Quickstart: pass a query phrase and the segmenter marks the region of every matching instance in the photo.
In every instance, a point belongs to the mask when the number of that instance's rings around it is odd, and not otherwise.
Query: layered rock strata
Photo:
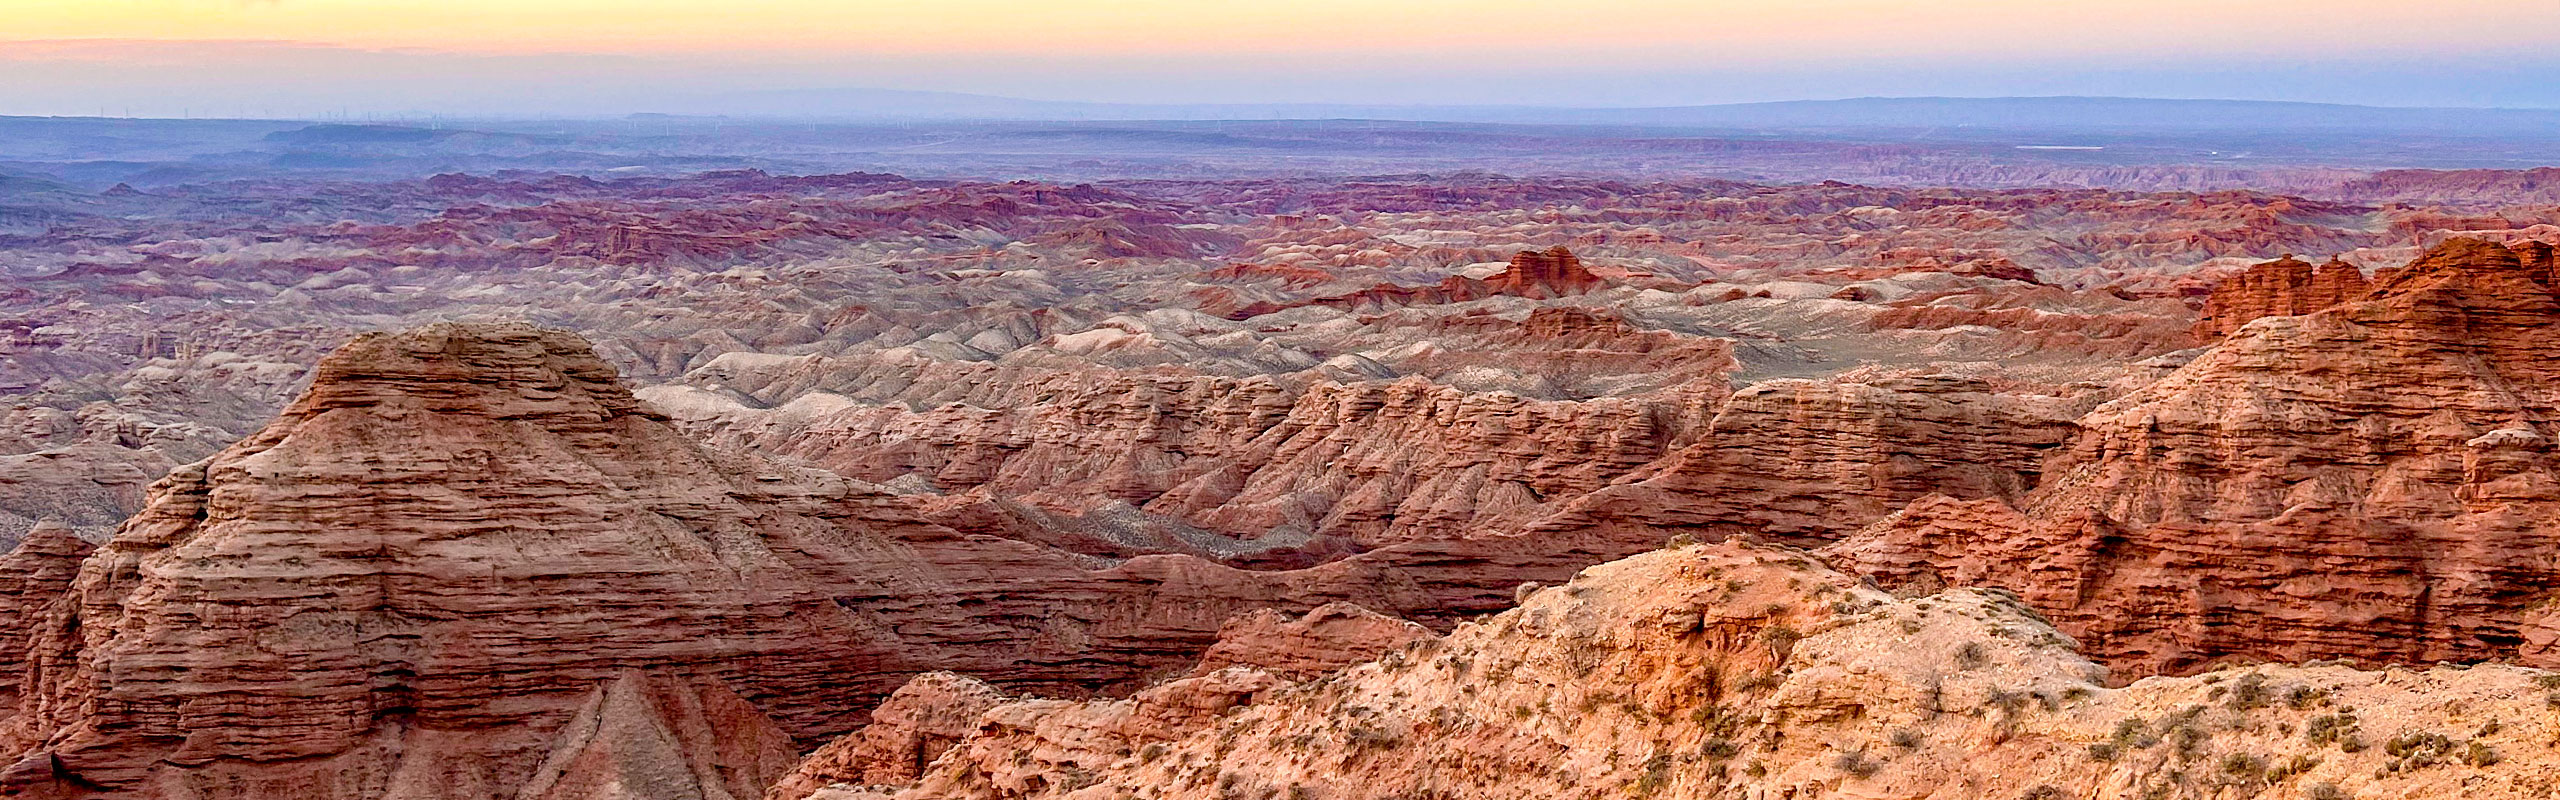
[[[1623,542],[1659,541],[1671,535],[1765,535],[1809,543],[1828,542],[1929,493],[2014,500],[2036,484],[2045,456],[2071,438],[2073,418],[2094,402],[2086,398],[1999,392],[1979,381],[1940,375],[1860,381],[1775,380],[1756,384],[1736,392],[1719,411],[1702,439],[1618,482],[1573,500],[1529,529],[1541,535],[1575,531]]]
[[[969,535],[923,520],[899,497],[830,474],[707,451],[676,433],[575,336],[523,326],[448,324],[359,338],[323,361],[308,391],[266,430],[155,485],[146,507],[64,581],[74,541],[45,530],[5,566],[25,655],[15,669],[16,707],[0,724],[6,791],[37,797],[488,798],[660,792],[737,795],[770,779],[778,742],[813,744],[847,730],[906,676],[936,668],[962,670],[1013,687],[1075,693],[1128,682],[1189,660],[1237,612],[1344,601],[1441,622],[1504,605],[1520,580],[1548,580],[1605,555],[1588,542],[1491,539],[1392,546],[1301,572],[1253,573],[1176,555],[1109,561],[1005,538]],[[668,752],[695,759],[678,772],[652,772]]]
[[[661,389],[650,392],[708,438],[820,464],[856,478],[889,484],[910,476],[937,491],[1016,500],[1081,515],[1114,503],[1233,538],[1211,548],[1169,537],[1133,545],[1162,551],[1274,559],[1291,550],[1327,558],[1402,542],[1453,539],[1509,529],[1552,513],[1562,501],[1597,489],[1693,440],[1725,389],[1719,371],[1670,392],[1638,397],[1543,402],[1505,393],[1468,392],[1416,378],[1294,387],[1268,378],[1237,379],[1102,372],[1018,372],[926,364],[854,365],[864,383],[839,385],[843,392],[805,392],[777,409],[755,409],[688,389]],[[869,385],[942,386],[946,373],[989,379],[1003,394],[914,407],[902,397],[866,403]]]
[[[981,735],[992,711],[1005,708],[998,716],[1048,725],[1043,716],[1060,709],[1074,709],[1080,747],[1090,750],[1126,747],[1165,740],[1214,722],[1220,714],[1252,701],[1256,692],[1285,683],[1316,678],[1413,644],[1438,638],[1422,627],[1339,602],[1294,617],[1268,609],[1241,615],[1221,629],[1219,640],[1188,673],[1120,700],[1083,707],[1052,700],[1011,701],[983,682],[951,673],[928,673],[909,682],[873,713],[871,725],[821,747],[767,793],[766,800],[799,800],[838,785],[884,786],[914,782],[956,745],[991,748]]]
[[[972,733],[935,757],[918,778],[886,786],[829,785],[807,795],[825,800],[1150,797],[1169,798],[1292,797],[1580,798],[1601,795],[1682,798],[1849,796],[1901,800],[1989,797],[2542,797],[2554,790],[2549,672],[2502,666],[2370,672],[2339,666],[2259,666],[2109,688],[2106,673],[2013,596],[1968,588],[1900,599],[1788,549],[1732,542],[1671,548],[1591,568],[1567,584],[1534,593],[1518,608],[1322,679],[1291,684],[1241,669],[1165,683],[1125,702],[1021,700],[986,708]]]
[[[2317,267],[2289,257],[2256,265],[2215,285],[2193,330],[2199,339],[2210,341],[2229,335],[2251,320],[2267,316],[2292,316],[2311,313],[2362,297],[2368,289],[2368,281],[2359,267],[2334,259]]]
[[[2333,657],[2396,663],[2514,659],[2533,664],[2560,663],[2547,600],[2560,568],[2549,555],[2560,548],[2560,469],[2550,451],[2560,406],[2560,301],[2516,250],[2479,240],[2453,240],[2388,275],[2360,300],[2308,315],[2260,319],[2155,384],[2100,406],[2078,422],[2083,432],[2046,467],[2044,482],[2013,509],[1997,502],[1923,501],[1834,548],[1850,566],[1902,585],[1990,584],[2013,588],[2125,674],[2191,672],[2223,660],[2294,660]]]

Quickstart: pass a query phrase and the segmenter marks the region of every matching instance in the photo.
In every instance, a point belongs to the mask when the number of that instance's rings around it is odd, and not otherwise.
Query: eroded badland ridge
[[[2548,797],[2560,772],[2554,716],[2560,411],[2560,217],[2530,175],[2375,174],[2356,197],[2083,189],[2008,190],[1423,176],[1036,183],[727,172],[672,178],[447,175],[408,181],[199,185],[19,196],[0,311],[0,377],[15,399],[0,430],[0,685],[0,793],[30,797],[466,799],[1224,797]]]

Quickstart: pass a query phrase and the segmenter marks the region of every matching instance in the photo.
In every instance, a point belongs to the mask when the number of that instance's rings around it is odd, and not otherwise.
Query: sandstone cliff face
[[[2560,303],[2512,249],[2476,240],[2454,240],[2379,280],[2367,297],[2319,313],[2259,320],[2156,384],[2105,404],[2079,421],[2085,431],[2045,469],[2046,480],[2016,507],[1930,499],[1836,547],[1835,553],[1884,580],[1920,584],[1986,583],[2012,587],[2125,674],[2193,671],[2221,659],[2347,658],[2400,663],[2511,657],[2534,665],[2560,661],[2541,614],[2560,568],[2551,561],[2560,493],[2549,442],[2560,410]]]
[[[946,672],[922,674],[904,684],[869,715],[870,724],[818,748],[766,791],[767,800],[799,800],[833,784],[888,785],[914,782],[934,760],[979,729],[979,717],[1007,700],[999,690],[973,678]]]
[[[268,429],[155,485],[147,507],[65,579],[75,541],[50,528],[1,568],[25,632],[17,708],[0,726],[11,761],[0,783],[25,796],[185,798],[747,796],[780,773],[776,749],[840,734],[906,676],[936,668],[964,670],[1008,686],[1076,693],[1131,681],[1189,660],[1238,612],[1344,601],[1439,622],[1507,604],[1514,583],[1552,579],[1603,556],[1590,542],[1500,539],[1396,545],[1299,572],[1247,572],[1175,555],[1108,561],[1009,539],[965,535],[921,519],[896,497],[832,475],[708,452],[675,433],[574,336],[519,325],[445,325],[360,338],[322,362],[308,392]]]
[[[1729,393],[1718,370],[1663,390],[1569,401],[1532,400],[1503,392],[1474,392],[1416,378],[1345,383],[1040,369],[885,358],[724,361],[695,375],[698,386],[655,388],[644,393],[696,432],[722,442],[799,458],[864,480],[941,491],[946,524],[1110,556],[1151,549],[1263,564],[1302,565],[1382,546],[1522,533],[1610,542],[1605,557],[1634,552],[1680,532],[1773,534],[1811,542],[1837,538],[1929,492],[2018,501],[2099,393],[2048,394],[1950,374],[1771,380]],[[1522,324],[1465,315],[1437,319],[1439,336],[1492,328],[1641,359],[1649,352],[1698,364],[1730,364],[1722,353],[1698,354],[1681,337],[1633,328],[1580,309],[1538,308]],[[1094,536],[1058,536],[1054,531],[1119,524]],[[1574,348],[1560,356],[1597,359]]]
[[[888,786],[915,782],[955,747],[967,744],[976,759],[1006,762],[1007,781],[1033,788],[1075,779],[1087,762],[1170,740],[1200,729],[1269,688],[1315,678],[1436,637],[1423,627],[1340,602],[1294,617],[1268,609],[1241,615],[1222,628],[1218,641],[1188,673],[1117,701],[1085,705],[1033,699],[1009,703],[987,684],[951,673],[929,673],[904,685],[872,715],[872,723],[819,749],[767,793],[766,800],[801,800],[839,785]],[[1030,730],[1004,730],[1007,723],[1026,725]]]
[[[0,676],[15,676],[29,669],[30,640],[37,632],[36,622],[61,611],[56,606],[70,601],[65,595],[79,573],[83,561],[96,547],[78,536],[70,526],[51,518],[37,521],[28,533],[6,556],[0,556]],[[0,677],[0,701],[15,709],[21,686],[15,681]]]
[[[1604,280],[1587,269],[1568,248],[1558,246],[1542,251],[1522,251],[1514,255],[1504,271],[1485,281],[1485,289],[1497,293],[1542,299],[1586,293],[1605,284]]]
[[[677,679],[630,672],[594,690],[587,702],[560,730],[547,757],[515,796],[524,800],[752,800],[795,766],[799,755],[792,739],[757,708],[717,681]]]
[[[2256,667],[2107,688],[2107,674],[2012,596],[1966,588],[1900,600],[1787,549],[1730,542],[1676,547],[1591,568],[1569,583],[1534,593],[1518,608],[1317,681],[1271,684],[1241,669],[1161,684],[1133,700],[1082,704],[1033,700],[997,705],[917,779],[888,786],[839,785],[816,790],[814,798],[1048,798],[1407,797],[1488,798],[1848,796],[1888,800],[2002,797],[2543,797],[2556,788],[2545,699],[2551,674],[2512,667],[2366,672],[2336,666]]]
[[[1454,274],[1435,286],[1380,285],[1346,295],[1308,300],[1301,305],[1317,305],[1356,310],[1378,310],[1403,305],[1465,302],[1499,296],[1549,299],[1585,294],[1608,285],[1609,281],[1587,269],[1568,247],[1558,246],[1542,251],[1519,251],[1512,256],[1504,270],[1483,280]],[[1294,305],[1266,303],[1239,308],[1229,316],[1240,319],[1281,311]]]
[[[1120,372],[1036,371],[909,362],[809,368],[830,375],[825,392],[804,392],[775,410],[754,409],[702,392],[662,388],[647,395],[713,439],[805,460],[860,479],[886,483],[912,476],[939,491],[1018,499],[1062,512],[1088,514],[1114,503],[1223,535],[1228,541],[1155,540],[1158,550],[1224,557],[1292,550],[1329,556],[1404,542],[1462,538],[1509,529],[1551,513],[1562,501],[1597,489],[1694,439],[1713,402],[1725,393],[1718,372],[1664,394],[1544,402],[1506,393],[1469,392],[1419,379],[1293,386],[1270,378],[1233,379]],[[910,398],[918,388],[979,386],[971,396]]]
[[[511,793],[582,698],[626,668],[655,670],[765,695],[783,691],[856,697],[810,684],[812,669],[867,669],[884,661],[877,647],[836,626],[843,613],[809,587],[783,553],[754,533],[780,496],[685,444],[619,386],[613,371],[571,336],[525,328],[441,327],[359,339],[323,362],[310,390],[267,430],[154,486],[152,502],[83,566],[75,586],[35,624],[20,709],[5,728],[17,761],[3,780],[23,790],[71,792],[76,786],[140,795],[473,797]],[[854,517],[848,528],[874,537],[910,523]]]
[[[1207,649],[1189,675],[1198,676],[1235,666],[1249,666],[1290,680],[1304,680],[1375,658],[1382,653],[1435,637],[1421,625],[1387,616],[1347,603],[1334,603],[1312,609],[1295,617],[1275,609],[1262,609],[1233,618],[1221,628],[1217,642]]]
[[[1532,525],[1533,532],[1592,531],[1628,543],[1660,541],[1675,533],[1749,534],[1818,542],[1837,538],[1928,493],[1945,493],[1968,497],[2017,498],[2034,485],[2044,456],[2069,438],[2073,418],[2090,400],[1992,391],[1990,386],[1955,375],[1863,381],[1774,380],[1741,389],[1722,407],[1701,440],[1617,483],[1571,501],[1561,511]]]
[[[2367,280],[2359,268],[2335,259],[2316,268],[2305,262],[2289,258],[2257,264],[2215,286],[2194,329],[2197,338],[2209,341],[2228,335],[2251,320],[2267,316],[2291,316],[2311,313],[2362,297],[2368,289]]]

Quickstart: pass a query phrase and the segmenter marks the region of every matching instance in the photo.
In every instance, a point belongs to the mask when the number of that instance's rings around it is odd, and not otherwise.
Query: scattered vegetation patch
[[[1960,669],[1972,670],[1981,668],[1988,665],[1988,653],[1979,642],[1969,641],[1959,647],[1955,654],[1955,662]]]
[[[1834,757],[1834,766],[1840,771],[1860,779],[1870,778],[1882,769],[1882,763],[1869,757],[1864,749],[1843,750]]]
[[[2350,712],[2314,717],[2305,724],[2304,731],[2305,739],[2312,744],[2321,746],[2340,745],[2356,737],[2360,721]]]

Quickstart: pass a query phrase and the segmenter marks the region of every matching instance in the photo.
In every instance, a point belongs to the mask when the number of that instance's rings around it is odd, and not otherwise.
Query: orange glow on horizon
[[[265,40],[358,47],[508,54],[570,52],[636,55],[740,53],[787,59],[846,53],[1135,57],[1157,55],[1481,52],[1518,48],[1588,52],[1605,59],[1875,59],[1905,56],[2138,55],[2257,52],[2425,52],[2475,48],[2490,18],[2496,31],[2560,26],[2560,4],[2542,0],[2449,0],[2418,14],[2400,0],[2165,0],[2077,2],[2046,0],[1597,0],[1573,5],[1536,0],[942,0],[926,3],[843,0],[9,0],[0,11],[0,39]]]

